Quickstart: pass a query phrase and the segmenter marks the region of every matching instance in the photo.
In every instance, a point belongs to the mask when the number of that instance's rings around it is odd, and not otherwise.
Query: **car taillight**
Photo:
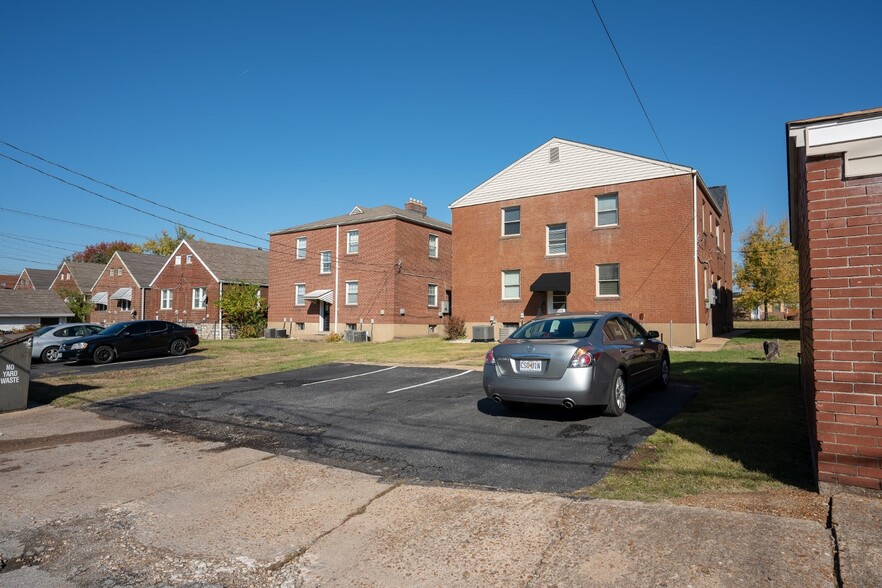
[[[492,349],[487,352],[487,353],[485,357],[485,364],[489,364],[494,365],[496,364],[495,357]]]
[[[602,354],[602,352],[589,347],[583,347],[576,350],[570,362],[570,367],[590,367],[596,364]]]

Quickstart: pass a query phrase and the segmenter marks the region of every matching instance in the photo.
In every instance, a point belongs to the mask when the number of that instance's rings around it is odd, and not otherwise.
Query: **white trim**
[[[191,252],[216,282],[220,284],[221,282],[209,266],[203,261],[199,255],[184,238],[179,244],[153,279],[149,285],[152,288],[156,280],[165,270],[173,259],[175,255],[185,244]]]
[[[294,306],[299,307],[306,306],[306,301],[305,297],[306,293],[306,283],[295,283],[294,286],[295,291],[295,295]],[[298,294],[298,287],[303,286],[303,295],[300,303],[297,302]]]
[[[610,262],[608,263],[599,263],[595,264],[595,297],[600,298],[621,298],[622,293],[621,282],[621,262]],[[600,281],[599,270],[601,266],[616,266],[618,270],[618,276],[615,281],[617,285],[617,294],[602,294],[600,291]],[[611,282],[614,280],[604,280],[604,282]]]
[[[619,196],[618,192],[610,192],[606,193],[595,195],[595,228],[600,228],[615,227],[620,225],[620,217]],[[614,196],[616,205],[615,209],[616,215],[616,222],[602,225],[599,222],[599,215],[601,212],[599,209],[600,198],[609,198]],[[612,212],[608,210],[602,212]]]
[[[698,244],[697,221],[696,217],[697,211],[697,200],[698,196],[697,173],[693,171],[693,262],[694,264],[693,277],[695,288],[695,340],[700,342],[700,316],[699,312],[700,300],[700,293],[698,281]]]
[[[565,256],[568,254],[568,232],[567,222],[562,223],[546,224],[546,248],[545,255],[554,257]],[[564,235],[563,247],[565,251],[554,253],[551,252],[551,246],[550,235],[553,227],[563,227]]]
[[[348,280],[344,282],[345,286],[345,305],[350,306],[358,306],[358,297],[359,293],[358,288],[358,280]],[[355,295],[355,301],[350,303],[350,285],[354,285],[355,287],[354,297]]]
[[[515,269],[513,270],[500,270],[501,290],[501,300],[521,300],[521,269]],[[517,274],[518,280],[518,297],[506,297],[506,287],[505,278],[507,273],[510,274]]]

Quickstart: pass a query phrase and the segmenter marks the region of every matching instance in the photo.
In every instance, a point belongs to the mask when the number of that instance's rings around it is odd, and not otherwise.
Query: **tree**
[[[781,302],[794,305],[799,299],[798,268],[798,259],[796,251],[789,242],[787,221],[783,220],[775,226],[768,224],[764,211],[754,221],[751,227],[741,235],[742,264],[737,265],[735,269],[735,282],[741,290],[741,303],[748,308],[754,308],[761,305],[764,310],[764,316],[768,318],[768,307],[770,302]]]
[[[192,240],[196,237],[191,233],[187,233],[186,228],[180,225],[176,226],[176,233],[174,237],[170,236],[164,228],[159,236],[158,234],[154,239],[150,239],[144,242],[141,247],[145,253],[149,253],[157,255],[167,256],[171,255],[183,239]]]
[[[65,286],[57,289],[57,293],[63,298],[69,309],[75,316],[75,322],[86,322],[93,309],[93,305],[88,296],[71,287]]]
[[[119,240],[110,242],[102,242],[86,246],[83,250],[66,257],[66,261],[106,264],[116,251],[140,253],[142,248],[136,244]]]
[[[240,283],[226,286],[220,299],[215,303],[220,309],[224,318],[228,323],[236,336],[243,338],[253,338],[261,336],[267,324],[268,307],[265,300],[259,296],[260,285]]]

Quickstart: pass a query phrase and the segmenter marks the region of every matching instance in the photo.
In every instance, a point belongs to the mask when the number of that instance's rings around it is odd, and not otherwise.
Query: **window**
[[[205,309],[207,300],[206,299],[206,288],[202,287],[197,287],[192,289],[192,309]]]
[[[715,241],[718,248],[720,247],[720,226],[719,222],[715,222]]]
[[[182,257],[179,255],[176,256],[175,257],[175,265],[181,265],[181,264]]]
[[[163,289],[161,292],[161,310],[170,310],[172,307],[173,295],[173,291],[170,289]]]
[[[619,264],[601,264],[596,266],[597,270],[597,296],[619,296],[620,292],[619,281]]]
[[[520,270],[504,270],[502,273],[502,298],[506,300],[515,300],[520,298]]]
[[[306,291],[306,284],[295,284],[295,306],[302,306],[306,304],[304,298]]]
[[[428,240],[428,253],[430,258],[438,258],[438,235],[429,235]]]
[[[561,255],[567,253],[567,224],[563,224],[547,225],[547,255]]]
[[[187,254],[186,257],[186,264],[192,264],[192,254]]]
[[[117,277],[121,277],[123,273],[123,271],[122,267],[118,267],[120,268],[117,268],[116,273]]]
[[[346,281],[346,305],[358,305],[358,281]]]
[[[298,237],[296,241],[296,259],[306,259],[307,238],[305,237]]]
[[[356,331],[358,326],[356,323],[346,323],[346,330],[352,331]]]
[[[596,226],[613,226],[618,225],[618,197],[617,193],[602,195],[596,197],[596,209],[597,211]]]
[[[117,307],[119,310],[126,311],[130,311],[131,309],[131,300],[119,299],[117,301]]]
[[[520,206],[502,208],[503,218],[503,236],[520,235]]]
[[[558,311],[565,312],[566,310],[567,293],[562,291],[553,291],[551,298],[551,305],[549,309],[550,314]]]
[[[359,230],[347,231],[347,254],[357,254],[359,250]]]
[[[322,251],[320,254],[320,274],[327,274],[331,273],[331,251]]]
[[[438,286],[434,284],[428,284],[428,290],[427,305],[430,307],[438,307]]]

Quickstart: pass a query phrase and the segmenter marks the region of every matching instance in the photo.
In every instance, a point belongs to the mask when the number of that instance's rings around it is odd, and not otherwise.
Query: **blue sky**
[[[402,206],[410,196],[425,201],[430,215],[449,222],[451,202],[553,136],[664,159],[597,18],[591,2],[374,1],[370,2],[39,2],[0,2],[2,76],[0,140],[144,197],[261,238],[271,231],[383,203]],[[765,208],[772,221],[786,217],[785,126],[786,121],[882,105],[878,28],[882,7],[878,2],[665,2],[596,0],[671,161],[697,168],[708,185],[728,184],[736,236]],[[53,267],[77,246],[115,238],[139,242],[174,225],[113,204],[0,157],[0,207],[103,227],[106,232],[0,210],[0,273],[19,273],[22,267]],[[0,145],[0,153],[169,219],[258,246],[266,242],[222,230],[114,192]],[[225,241],[196,229],[208,241]]]

